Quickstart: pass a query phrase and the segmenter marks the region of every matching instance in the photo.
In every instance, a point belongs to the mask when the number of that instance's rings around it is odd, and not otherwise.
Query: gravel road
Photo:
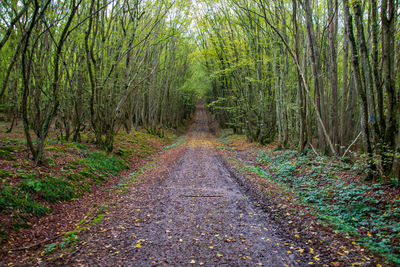
[[[228,266],[296,266],[301,264],[290,242],[281,238],[277,232],[277,226],[270,222],[267,215],[236,181],[216,152],[215,137],[210,135],[208,117],[203,106],[199,106],[195,115],[195,119],[186,136],[186,142],[181,146],[182,152],[171,166],[169,171],[162,172],[160,177],[148,177],[154,182],[135,185],[131,191],[124,195],[114,213],[111,213],[91,231],[83,236],[78,252],[72,258],[58,264],[76,266]],[[168,168],[160,161],[159,169]]]

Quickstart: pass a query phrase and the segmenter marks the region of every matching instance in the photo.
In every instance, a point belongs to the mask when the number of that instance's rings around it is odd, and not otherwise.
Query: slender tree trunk
[[[395,40],[395,27],[396,16],[395,0],[382,0],[381,18],[382,20],[382,42],[383,68],[384,85],[387,96],[387,105],[385,137],[385,143],[390,152],[395,153],[396,139],[398,128],[398,105],[399,105],[395,87],[395,46],[394,42]],[[391,175],[394,156],[390,156],[383,162],[384,170],[387,175]]]
[[[320,61],[320,55],[318,46],[316,41],[313,20],[312,10],[310,4],[310,0],[305,0],[303,5],[304,11],[305,9],[306,26],[308,41],[310,52],[310,58],[312,66],[311,68],[313,77],[314,87],[315,100],[316,108],[321,115],[321,119],[325,118],[324,117],[321,107],[321,75],[320,64],[319,59]],[[325,152],[325,146],[324,135],[323,131],[322,126],[319,120],[317,120],[318,134],[318,145],[321,150]]]
[[[360,102],[361,119],[362,137],[363,142],[368,158],[369,170],[368,175],[368,179],[372,179],[374,174],[372,173],[377,169],[373,160],[372,149],[370,138],[370,134],[368,124],[368,109],[367,96],[362,82],[360,68],[358,58],[359,60],[356,41],[354,36],[353,27],[352,17],[349,10],[349,5],[348,0],[343,0],[344,11],[344,15],[346,23],[347,28],[347,32],[349,40],[349,45],[351,53],[351,61],[353,69],[353,73],[355,82],[355,86],[359,96]]]
[[[332,104],[331,108],[332,126],[332,142],[337,146],[339,139],[339,126],[338,103],[338,82],[337,59],[337,31],[338,25],[338,0],[332,1],[328,0],[328,3],[332,3],[328,7],[329,13],[329,18],[333,17],[330,27],[330,59],[329,64],[330,68],[330,73],[329,77],[332,94]]]
[[[347,144],[348,140],[347,136],[348,128],[348,123],[351,119],[346,109],[347,109],[348,102],[347,100],[349,96],[348,73],[348,61],[349,57],[348,46],[348,42],[347,25],[344,26],[343,49],[342,74],[342,100],[341,105],[340,138],[340,142],[342,149],[343,153],[344,148]],[[344,23],[346,24],[346,20]]]

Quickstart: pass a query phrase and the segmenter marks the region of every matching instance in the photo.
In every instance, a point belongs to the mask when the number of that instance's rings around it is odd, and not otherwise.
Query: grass
[[[363,172],[355,167],[343,162],[333,161],[325,157],[314,157],[308,154],[300,154],[294,150],[286,151],[262,151],[257,157],[260,167],[249,166],[245,169],[252,171],[265,179],[269,179],[279,183],[291,189],[305,203],[313,207],[318,218],[324,223],[335,227],[338,231],[354,236],[358,242],[396,264],[400,264],[400,198],[394,199],[385,197],[385,187],[379,184],[368,184],[359,179],[346,179],[354,172]]]

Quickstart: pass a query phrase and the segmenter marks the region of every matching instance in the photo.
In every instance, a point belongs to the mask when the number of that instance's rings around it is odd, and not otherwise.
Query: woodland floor
[[[89,213],[61,240],[48,242],[46,246],[34,253],[25,253],[23,257],[14,251],[5,256],[4,265],[11,261],[15,265],[86,266],[286,266],[342,266],[357,265],[376,266],[384,261],[370,253],[350,238],[335,232],[329,227],[322,226],[313,215],[306,212],[291,216],[292,210],[302,208],[291,194],[275,193],[277,186],[269,184],[247,173],[235,169],[239,163],[253,164],[252,155],[261,148],[256,145],[251,145],[240,151],[225,149],[211,132],[209,118],[203,106],[199,106],[192,124],[182,144],[170,147],[159,154],[139,172],[121,174],[126,178],[120,186],[120,190],[95,213]]]

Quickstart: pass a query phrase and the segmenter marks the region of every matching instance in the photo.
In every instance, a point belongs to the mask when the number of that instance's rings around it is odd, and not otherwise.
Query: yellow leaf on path
[[[372,237],[372,234],[369,232],[367,232],[367,235],[370,237]]]
[[[195,264],[197,262],[195,260],[191,260],[190,263],[191,264]]]
[[[115,254],[119,254],[120,251],[116,251]]]
[[[314,252],[313,248],[309,248],[310,255],[311,254],[315,253]]]
[[[210,250],[211,249],[215,248],[213,246],[209,246]]]
[[[139,243],[137,243],[136,246],[137,248],[141,248],[141,244]]]
[[[225,257],[223,255],[218,253],[217,256],[220,257]]]
[[[310,265],[315,264],[312,262],[307,263]]]

